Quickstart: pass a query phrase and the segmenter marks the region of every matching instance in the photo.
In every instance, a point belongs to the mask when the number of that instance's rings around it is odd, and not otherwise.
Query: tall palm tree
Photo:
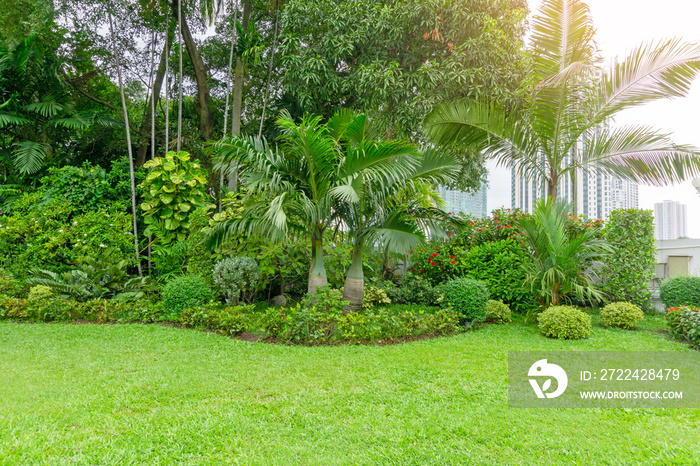
[[[426,208],[403,202],[405,195],[415,194],[416,198],[424,197],[427,185],[449,184],[459,172],[460,166],[453,157],[435,150],[428,150],[423,155],[414,150],[408,153],[400,143],[392,141],[379,142],[363,138],[358,141],[350,141],[345,159],[341,166],[341,178],[345,182],[333,190],[340,202],[335,205],[340,218],[346,225],[352,244],[352,262],[347,274],[342,298],[350,303],[344,311],[356,311],[361,309],[364,289],[363,254],[365,245],[382,245],[397,253],[406,253],[412,248],[425,241],[430,219],[445,215],[440,209]],[[381,171],[357,170],[353,167],[366,159],[371,159],[381,152],[393,166],[404,168]],[[362,116],[350,123],[360,128],[366,124]],[[352,131],[356,134],[366,134],[366,131]]]
[[[700,172],[700,151],[693,147],[674,144],[668,135],[647,126],[612,127],[609,123],[618,112],[657,100],[687,95],[693,80],[700,71],[700,44],[690,44],[674,39],[638,46],[620,63],[614,63],[605,71],[601,68],[594,37],[594,29],[587,5],[581,0],[544,0],[540,13],[533,18],[532,51],[535,81],[529,105],[524,111],[511,113],[486,103],[464,101],[439,105],[426,119],[425,132],[436,142],[442,144],[467,144],[481,150],[504,165],[511,166],[545,186],[549,197],[556,200],[559,181],[568,175],[575,184],[576,172],[583,168],[596,166],[605,173],[647,184],[662,185],[681,181]]]
[[[401,156],[415,153],[415,146],[401,142],[388,143],[379,150],[373,150],[361,155],[359,149],[350,150],[340,142],[346,138],[360,140],[362,135],[349,133],[358,130],[357,125],[350,124],[353,118],[349,111],[340,111],[324,125],[320,117],[305,116],[298,125],[286,111],[276,122],[281,132],[279,151],[272,150],[263,139],[233,135],[213,144],[213,151],[216,158],[215,168],[229,175],[240,165],[240,174],[249,192],[261,196],[260,200],[248,205],[243,218],[220,223],[209,235],[209,244],[215,245],[224,241],[229,235],[256,232],[269,234],[274,241],[284,239],[295,221],[303,225],[311,239],[311,261],[308,292],[312,293],[327,284],[323,252],[324,234],[335,220],[336,204],[341,197],[350,195],[349,188],[341,186],[361,172],[370,177],[389,179],[393,176],[411,171],[419,162]]]

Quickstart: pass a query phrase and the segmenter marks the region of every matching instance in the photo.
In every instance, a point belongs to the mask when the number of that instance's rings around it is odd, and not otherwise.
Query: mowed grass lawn
[[[637,332],[596,328],[588,341],[564,342],[543,338],[535,327],[519,323],[487,327],[458,336],[389,346],[295,347],[243,342],[202,331],[143,325],[93,325],[0,323],[0,464],[94,464],[98,465],[161,464],[274,464],[286,465],[379,464],[509,464],[700,464],[700,410],[534,410],[512,409],[507,406],[507,351],[514,350],[688,350],[658,332],[662,320],[654,319]]]

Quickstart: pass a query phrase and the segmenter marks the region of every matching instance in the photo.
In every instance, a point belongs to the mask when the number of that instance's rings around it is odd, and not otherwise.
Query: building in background
[[[558,192],[558,198],[570,202],[574,202],[574,189],[576,189],[576,212],[589,218],[607,220],[611,211],[620,208],[639,208],[638,184],[632,181],[623,180],[608,174],[596,167],[586,169],[579,169],[576,173],[576,184],[572,183],[571,177],[567,176],[559,181]],[[544,183],[535,181],[519,174],[513,169],[512,174],[511,190],[512,206],[528,213],[533,212],[535,200],[547,197]]]
[[[686,205],[676,201],[664,200],[666,201],[654,204],[655,230],[655,236],[657,240],[672,240],[687,237],[687,209]]]
[[[481,187],[476,193],[472,194],[457,190],[451,190],[444,187],[439,187],[439,194],[444,199],[447,204],[445,208],[446,212],[469,214],[476,217],[485,217],[488,215],[487,208],[487,184],[483,182]]]

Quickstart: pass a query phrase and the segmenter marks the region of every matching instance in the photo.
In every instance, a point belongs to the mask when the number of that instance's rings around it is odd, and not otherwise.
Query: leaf
[[[174,201],[174,196],[167,194],[161,194],[160,193],[159,198],[164,204],[169,204]]]
[[[26,141],[14,144],[13,157],[14,165],[21,173],[26,175],[38,172],[41,168],[46,157],[50,152],[52,147],[48,144],[30,141]]]

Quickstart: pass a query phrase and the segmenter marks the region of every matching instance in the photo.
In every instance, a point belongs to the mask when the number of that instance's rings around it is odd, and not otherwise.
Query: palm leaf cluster
[[[393,250],[402,251],[425,238],[425,232],[420,221],[397,198],[399,194],[410,195],[436,183],[448,183],[460,168],[453,158],[433,151],[421,155],[415,145],[402,141],[382,141],[377,139],[377,132],[363,115],[355,115],[348,111],[339,111],[324,125],[319,117],[305,116],[296,124],[289,114],[283,113],[277,123],[281,133],[278,147],[273,148],[260,138],[234,136],[214,143],[211,148],[217,160],[215,168],[230,176],[237,172],[253,200],[247,204],[242,216],[219,223],[209,234],[210,245],[219,244],[232,235],[258,233],[268,234],[275,240],[286,239],[292,229],[303,229],[312,239],[309,291],[314,293],[317,286],[325,286],[326,276],[322,253],[324,233],[333,227],[345,229],[354,245],[355,255],[349,276],[359,267],[361,280],[362,248],[364,244],[390,244]]]
[[[425,132],[439,144],[464,144],[483,151],[501,164],[512,167],[537,182],[546,184],[549,197],[556,198],[558,183],[565,177],[571,177],[573,184],[578,170],[595,167],[603,173],[646,184],[659,185],[680,182],[700,172],[700,152],[693,146],[675,144],[667,134],[645,125],[614,126],[611,121],[619,112],[661,99],[687,96],[693,81],[700,72],[700,44],[673,39],[642,44],[632,50],[626,58],[607,67],[602,66],[594,38],[594,28],[588,7],[583,0],[545,0],[539,13],[534,17],[531,49],[535,81],[528,106],[524,110],[511,112],[484,102],[465,101],[440,105],[426,119]]]

